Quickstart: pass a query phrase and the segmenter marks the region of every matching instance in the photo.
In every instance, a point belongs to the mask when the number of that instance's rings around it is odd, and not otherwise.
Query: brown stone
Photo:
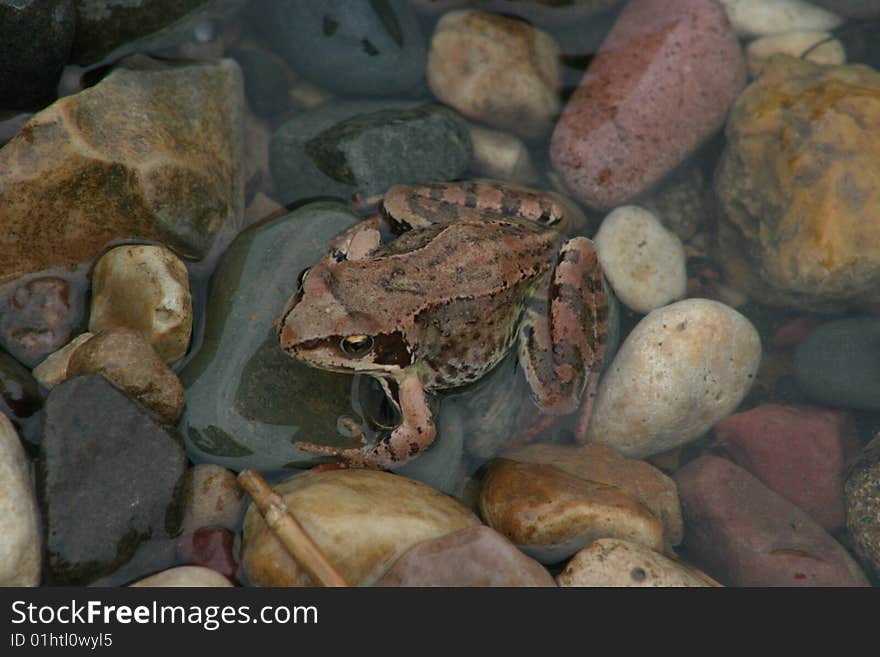
[[[552,465],[579,478],[616,487],[635,498],[663,523],[665,539],[672,545],[677,545],[683,538],[683,527],[677,489],[674,481],[652,465],[642,460],[626,458],[609,446],[593,443],[580,446],[545,444],[533,444],[505,452],[503,457],[516,461]]]
[[[880,73],[862,65],[825,67],[784,55],[773,56],[766,63],[759,78],[744,91],[734,106],[727,125],[727,146],[716,173],[716,189],[722,211],[719,226],[719,255],[729,281],[762,303],[817,311],[859,307],[880,301],[880,186],[880,142],[875,135],[880,124]]]
[[[517,462],[506,459],[496,459],[484,477],[479,503],[480,512],[486,523],[543,563],[556,563],[570,556],[595,539],[606,537],[616,537],[640,543],[659,551],[663,550],[663,529],[659,520],[635,498],[616,487],[579,478],[551,465]]]
[[[175,423],[182,412],[184,401],[183,387],[175,374],[161,359],[153,347],[139,331],[131,329],[116,329],[97,334],[76,349],[71,356],[67,368],[67,378],[89,373],[100,374],[120,387],[130,396],[157,413],[169,423]]]
[[[241,72],[230,59],[214,64],[172,66],[136,59],[115,70],[96,86],[60,100],[33,116],[16,136],[0,150],[0,254],[0,285],[27,273],[90,262],[112,239],[143,239],[164,242],[188,256],[202,257],[210,248],[218,231],[238,229],[244,205],[240,150],[243,98]]]

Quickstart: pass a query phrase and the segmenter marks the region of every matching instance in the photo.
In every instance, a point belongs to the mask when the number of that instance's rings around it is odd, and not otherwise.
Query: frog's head
[[[342,372],[362,372],[377,376],[397,377],[411,362],[411,352],[403,332],[393,325],[384,324],[382,311],[371,312],[368,286],[355,298],[346,293],[347,286],[339,284],[347,278],[338,266],[328,267],[320,263],[302,276],[299,288],[284,309],[278,324],[278,337],[281,348],[290,355],[313,367]]]

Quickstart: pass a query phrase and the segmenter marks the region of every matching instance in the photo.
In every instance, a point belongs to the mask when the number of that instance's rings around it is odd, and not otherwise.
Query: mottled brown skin
[[[315,367],[346,372],[365,372],[379,379],[393,404],[401,411],[402,423],[376,444],[347,450],[300,443],[305,451],[342,457],[349,466],[390,467],[405,462],[430,445],[436,432],[424,393],[461,386],[485,376],[519,339],[520,359],[539,406],[549,413],[562,414],[577,410],[585,389],[593,391],[604,340],[605,299],[601,271],[589,240],[577,237],[561,246],[557,225],[565,220],[562,211],[551,198],[533,191],[484,182],[392,188],[386,195],[378,217],[362,222],[335,238],[327,255],[312,268],[280,317],[279,342],[287,353]],[[379,228],[383,220],[405,233],[383,245]],[[370,345],[363,353],[347,353],[345,346],[349,340]]]

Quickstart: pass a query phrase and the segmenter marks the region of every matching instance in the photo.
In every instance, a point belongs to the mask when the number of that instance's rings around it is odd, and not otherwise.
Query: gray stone
[[[861,456],[853,465],[844,487],[846,507],[847,527],[853,539],[856,550],[862,559],[864,564],[872,570],[876,577],[880,577],[880,436],[873,439],[864,449]]]

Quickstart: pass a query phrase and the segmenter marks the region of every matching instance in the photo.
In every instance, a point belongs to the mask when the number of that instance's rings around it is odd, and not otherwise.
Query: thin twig
[[[348,586],[345,580],[333,566],[285,505],[283,498],[273,491],[266,481],[254,470],[242,470],[237,477],[240,485],[249,493],[268,526],[295,560],[320,584],[327,587],[343,587]]]

